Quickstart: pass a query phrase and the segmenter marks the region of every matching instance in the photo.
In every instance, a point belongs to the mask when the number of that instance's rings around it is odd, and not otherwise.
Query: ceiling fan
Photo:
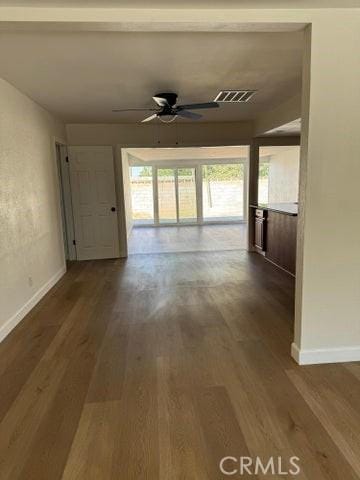
[[[180,105],[176,105],[178,95],[175,93],[159,93],[152,97],[159,108],[141,108],[117,109],[111,110],[114,112],[143,111],[156,112],[142,120],[142,123],[151,121],[158,118],[165,123],[170,123],[178,117],[186,118],[192,120],[197,120],[203,117],[202,116],[189,110],[195,110],[217,108],[220,106],[217,102],[199,103]]]

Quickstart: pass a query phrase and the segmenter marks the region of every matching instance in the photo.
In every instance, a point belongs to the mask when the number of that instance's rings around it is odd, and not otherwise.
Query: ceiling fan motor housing
[[[155,95],[155,97],[158,97],[166,99],[168,104],[172,107],[176,104],[178,96],[176,93],[171,93],[167,92],[169,93],[160,93]]]

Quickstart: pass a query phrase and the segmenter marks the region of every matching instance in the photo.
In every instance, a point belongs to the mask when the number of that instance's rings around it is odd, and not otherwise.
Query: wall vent
[[[245,102],[249,101],[256,92],[255,90],[223,90],[225,91],[220,91],[219,93],[214,100],[215,102],[236,103],[241,102]]]

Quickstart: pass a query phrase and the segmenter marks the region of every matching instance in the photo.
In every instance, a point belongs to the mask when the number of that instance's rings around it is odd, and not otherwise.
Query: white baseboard
[[[66,265],[65,265],[54,275],[32,296],[14,315],[10,317],[0,329],[0,342],[2,342],[5,338],[18,324],[27,314],[41,299],[59,280],[66,272]]]
[[[322,349],[317,349],[305,350],[299,349],[295,343],[292,343],[291,350],[291,354],[297,363],[301,365],[322,364],[331,363],[354,362],[360,361],[360,346],[350,347],[346,347]]]

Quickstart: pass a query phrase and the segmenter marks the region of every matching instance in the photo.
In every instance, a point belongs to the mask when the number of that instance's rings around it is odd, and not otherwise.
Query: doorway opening
[[[130,148],[122,150],[125,193],[128,197],[125,201],[128,233],[128,253],[225,250],[246,248],[246,231],[248,204],[248,172],[249,146],[220,147],[148,148]]]

